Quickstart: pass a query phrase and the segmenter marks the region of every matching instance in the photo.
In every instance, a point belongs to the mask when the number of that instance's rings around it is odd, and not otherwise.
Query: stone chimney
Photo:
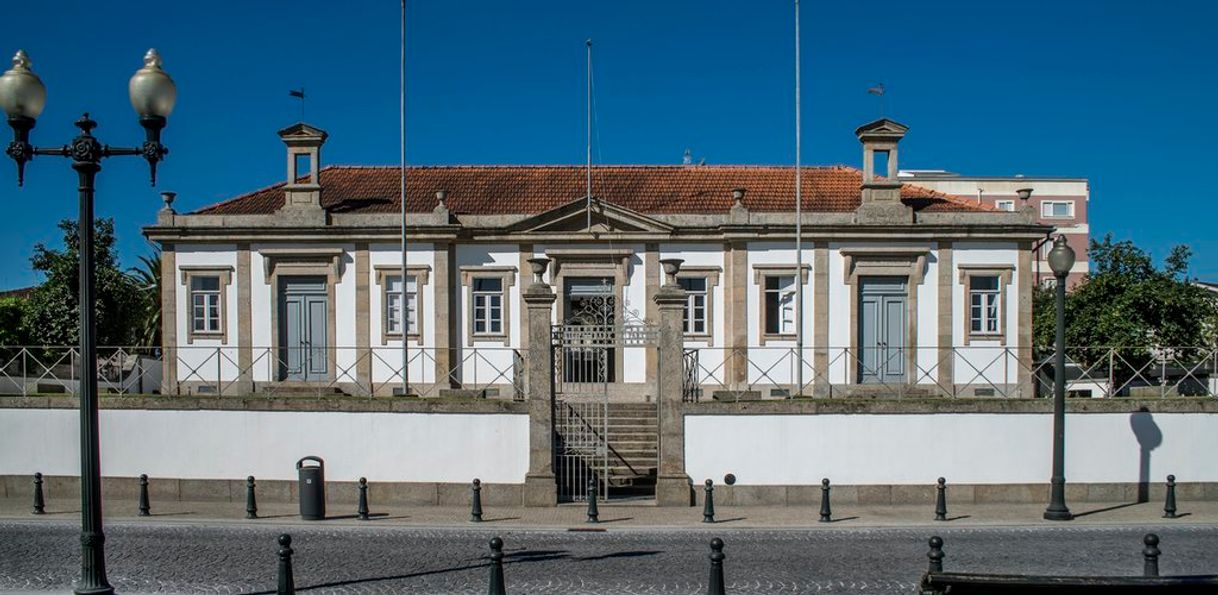
[[[913,209],[903,204],[900,199],[901,182],[898,177],[898,143],[908,130],[906,126],[891,120],[884,118],[859,127],[855,132],[863,146],[863,172],[861,188],[861,201],[855,216],[856,223],[873,224],[908,224],[913,222]],[[877,165],[882,171],[877,172]]]
[[[301,122],[279,131],[278,135],[287,147],[287,180],[284,188],[285,194],[284,211],[313,214],[325,214],[320,205],[321,186],[319,181],[320,151],[328,136],[325,131]]]

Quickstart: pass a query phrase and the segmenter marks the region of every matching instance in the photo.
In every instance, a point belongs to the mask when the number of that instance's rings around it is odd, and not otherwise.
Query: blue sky
[[[912,127],[901,150],[902,168],[942,168],[967,174],[1077,176],[1091,178],[1093,234],[1132,239],[1161,258],[1175,242],[1194,247],[1193,274],[1218,280],[1218,241],[1212,232],[1217,193],[1210,132],[1196,123],[1210,119],[1218,86],[1212,25],[1218,17],[1218,3],[1180,0],[1170,8],[1129,1],[922,2],[875,0],[867,2],[803,2],[804,163],[857,165],[862,155],[851,130],[879,114],[868,86],[886,84],[886,114]],[[711,163],[787,164],[793,162],[793,10],[789,1],[458,2],[408,1],[407,158],[411,163],[580,163],[584,154],[584,38],[594,38],[599,131],[596,161],[606,163],[679,163],[685,148]],[[101,173],[96,212],[116,218],[124,261],[152,250],[138,233],[159,208],[158,190],[177,190],[182,211],[279,181],[285,173],[283,150],[274,131],[300,118],[289,88],[307,88],[306,119],[332,134],[322,154],[325,164],[395,164],[398,156],[398,1],[123,2],[103,3],[72,1],[10,3],[4,9],[7,26],[0,51],[27,50],[49,90],[48,106],[32,136],[37,145],[62,145],[75,133],[70,123],[86,109],[100,122],[99,139],[114,146],[138,143],[142,133],[126,99],[126,83],[147,47],[158,47],[179,88],[179,102],[163,138],[173,151],[161,168],[159,189],[148,187],[146,166],[137,159],[112,159]],[[0,198],[7,212],[0,226],[0,289],[37,282],[27,260],[35,241],[58,242],[56,220],[76,216],[75,180],[66,160],[42,156],[28,166],[26,188],[17,190],[12,162],[0,163]]]

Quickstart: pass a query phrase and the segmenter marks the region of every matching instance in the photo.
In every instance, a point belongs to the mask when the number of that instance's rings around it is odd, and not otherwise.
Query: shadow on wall
[[[1130,415],[1130,426],[1140,447],[1139,468],[1139,479],[1137,495],[1137,502],[1141,503],[1149,501],[1149,479],[1151,451],[1161,445],[1163,440],[1162,432],[1155,422],[1152,415],[1147,408],[1143,407]]]

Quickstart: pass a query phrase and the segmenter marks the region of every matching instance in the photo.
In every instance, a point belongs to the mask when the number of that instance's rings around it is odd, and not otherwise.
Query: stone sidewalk
[[[819,506],[716,506],[714,525],[702,523],[702,507],[663,508],[639,503],[600,504],[599,524],[586,523],[585,505],[563,505],[550,508],[484,507],[482,523],[471,523],[469,507],[407,506],[373,506],[370,521],[358,521],[355,505],[328,505],[326,521],[302,521],[296,503],[267,503],[259,506],[258,519],[246,520],[244,502],[151,502],[151,517],[138,517],[137,500],[109,500],[104,503],[105,518],[161,524],[214,524],[343,526],[433,528],[480,528],[488,530],[610,530],[619,528],[642,529],[792,529],[939,526],[956,528],[973,527],[1057,527],[1071,525],[1120,526],[1178,524],[1218,524],[1218,501],[1179,501],[1177,520],[1163,519],[1162,502],[1128,503],[1082,503],[1070,505],[1077,518],[1069,523],[1046,521],[1042,518],[1044,504],[948,504],[948,522],[935,522],[933,502],[923,506],[899,505],[845,505],[833,507],[833,522],[819,523]],[[32,501],[25,498],[0,498],[0,519],[79,518],[80,500],[48,499],[44,518],[32,515]]]

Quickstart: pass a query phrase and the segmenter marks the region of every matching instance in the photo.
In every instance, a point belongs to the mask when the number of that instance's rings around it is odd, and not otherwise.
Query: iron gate
[[[608,442],[610,385],[618,381],[620,350],[626,347],[641,347],[653,344],[654,329],[641,321],[616,323],[616,298],[612,294],[612,285],[603,294],[580,296],[566,320],[553,328],[555,464],[559,501],[585,501],[594,480],[600,499],[607,499],[609,494],[608,475],[611,455]]]

